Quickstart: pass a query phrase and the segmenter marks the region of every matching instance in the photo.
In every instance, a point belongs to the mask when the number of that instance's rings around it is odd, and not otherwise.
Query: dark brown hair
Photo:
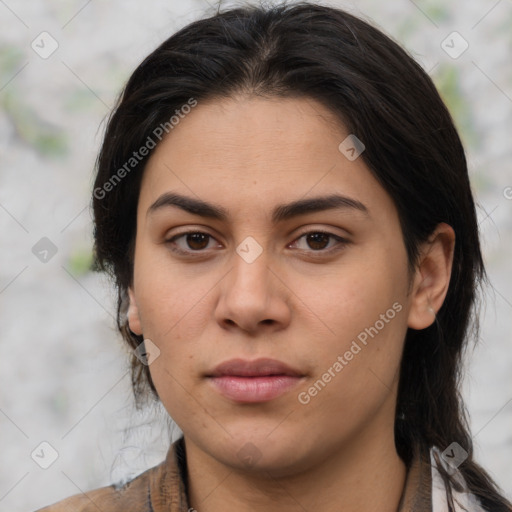
[[[149,155],[126,166],[137,150],[154,139],[157,126],[170,126],[169,119],[193,98],[195,102],[230,97],[239,93],[273,97],[307,97],[323,104],[367,146],[361,158],[393,200],[398,210],[410,268],[416,264],[419,244],[427,239],[441,221],[452,226],[457,236],[449,291],[435,323],[427,329],[407,331],[401,366],[395,425],[395,443],[400,457],[409,465],[416,445],[424,450],[436,445],[443,450],[455,441],[470,454],[459,468],[468,485],[487,510],[495,512],[512,510],[489,476],[473,459],[472,442],[459,389],[462,353],[471,335],[477,333],[478,323],[469,324],[478,286],[485,280],[474,201],[471,192],[464,150],[450,115],[429,76],[398,44],[369,24],[339,9],[304,3],[263,8],[247,7],[228,10],[188,25],[161,44],[137,68],[130,77],[109,120],[98,160],[93,202],[96,268],[111,274],[118,291],[117,323],[121,334],[133,350],[144,340],[130,331],[126,322],[127,289],[132,280],[137,204],[143,170]],[[137,401],[156,391],[147,367],[132,355],[132,380]],[[441,467],[442,478],[458,488],[452,477]]]

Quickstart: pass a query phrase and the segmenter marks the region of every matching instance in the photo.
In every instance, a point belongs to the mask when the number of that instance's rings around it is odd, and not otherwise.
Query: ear
[[[429,327],[435,320],[435,316],[441,307],[448,291],[451,273],[455,243],[455,233],[452,227],[445,223],[440,223],[434,232],[420,248],[420,255],[415,272],[411,295],[411,304],[408,317],[408,327],[419,330]]]
[[[127,314],[128,324],[131,331],[137,335],[142,335],[142,331],[138,307],[136,303],[133,289],[130,287],[128,288],[129,304]]]

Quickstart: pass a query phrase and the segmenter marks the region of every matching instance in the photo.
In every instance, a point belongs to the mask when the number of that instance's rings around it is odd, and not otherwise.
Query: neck
[[[190,506],[200,512],[225,512],[231,510],[239,512],[261,512],[278,509],[282,512],[290,512],[300,510],[315,510],[319,512],[339,512],[341,506],[344,512],[362,512],[378,510],[382,512],[397,512],[400,499],[403,492],[407,468],[396,452],[392,424],[391,431],[367,432],[359,433],[357,439],[352,439],[337,450],[333,450],[321,463],[302,472],[284,477],[274,477],[268,472],[250,473],[227,466],[206,454],[186,438],[189,496]]]

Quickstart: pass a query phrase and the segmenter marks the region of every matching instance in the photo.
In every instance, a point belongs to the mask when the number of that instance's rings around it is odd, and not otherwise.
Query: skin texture
[[[448,289],[454,242],[453,229],[442,223],[423,248],[413,276],[408,273],[406,252],[395,205],[359,157],[351,162],[337,147],[349,134],[324,107],[310,99],[269,99],[243,96],[199,103],[156,148],[144,171],[138,206],[134,274],[128,317],[131,330],[151,340],[161,352],[149,367],[163,405],[183,431],[186,443],[191,505],[200,512],[227,511],[226,502],[236,511],[300,510],[339,511],[342,502],[344,511],[396,511],[407,472],[395,449],[393,432],[399,365],[407,328],[424,329],[433,322]],[[289,392],[264,403],[237,403],[220,394],[204,376],[220,363],[233,358],[253,360],[263,357],[275,358],[299,370],[304,377]],[[301,215],[273,225],[270,214],[278,204],[338,193],[363,202],[369,215],[353,208],[333,209]],[[169,205],[148,215],[148,208],[165,192],[173,192],[219,205],[228,210],[228,221],[211,220]],[[361,332],[374,325],[395,304],[396,313],[349,361],[344,356]],[[249,236],[256,240],[263,252],[250,264],[235,250]],[[297,400],[300,392],[306,393],[331,367],[330,380],[305,404]],[[309,240],[304,233],[326,231],[347,240],[343,245],[332,237]],[[187,230],[204,232],[212,238],[187,240],[187,236],[165,242]],[[331,370],[339,355],[346,362],[341,371]],[[189,255],[175,254],[172,247],[189,251]]]

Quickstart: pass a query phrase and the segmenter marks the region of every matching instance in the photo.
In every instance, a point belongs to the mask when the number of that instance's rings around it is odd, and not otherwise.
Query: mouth
[[[217,392],[233,401],[241,403],[250,403],[265,402],[277,398],[297,385],[304,379],[305,375],[299,371],[277,360],[263,358],[252,361],[237,359],[227,361],[217,366],[211,373],[205,376]]]

